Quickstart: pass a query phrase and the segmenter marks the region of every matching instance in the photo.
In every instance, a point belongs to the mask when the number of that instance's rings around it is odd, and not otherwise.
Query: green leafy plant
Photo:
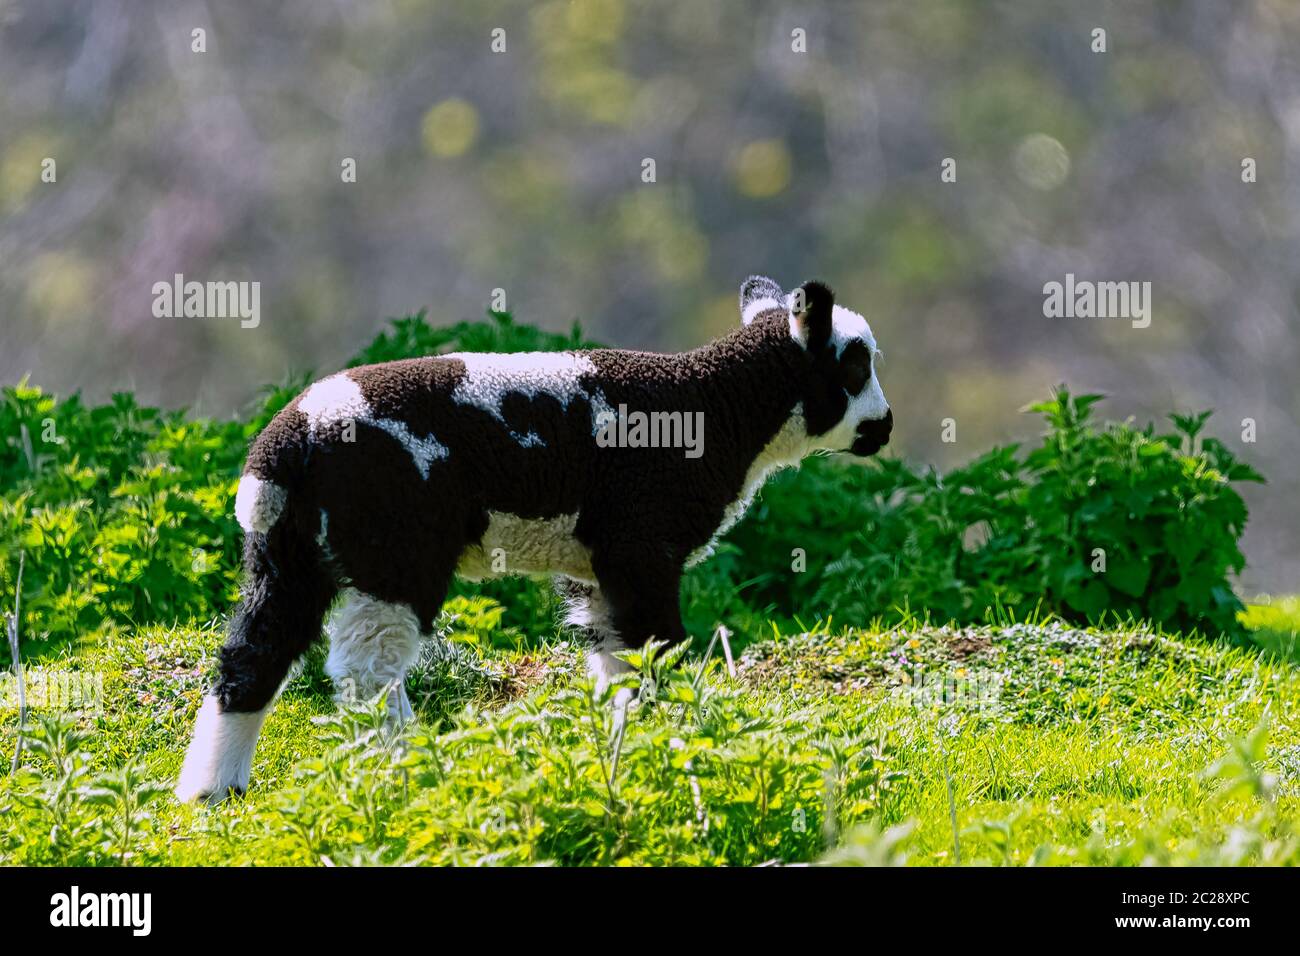
[[[39,834],[39,841],[25,848],[30,863],[65,865],[125,864],[131,859],[133,844],[147,835],[154,816],[149,806],[170,789],[147,776],[135,762],[128,762],[116,770],[94,773],[88,735],[78,729],[73,721],[56,715],[40,715],[24,742],[36,763],[24,766],[7,784],[6,798],[12,802],[28,833]]]
[[[105,406],[87,409],[77,396],[61,401],[23,383],[0,391],[0,433],[10,438],[0,449],[0,474],[5,496],[0,501],[0,592],[13,593],[20,555],[25,555],[23,634],[30,641],[64,641],[115,623],[204,619],[224,613],[237,593],[239,535],[230,507],[249,430],[244,424],[187,419],[183,414],[139,406],[129,394],[118,394]]]
[[[1090,420],[1098,395],[1073,396],[1062,386],[1051,400],[1031,406],[1050,426],[1040,446],[1021,456],[1016,446],[1000,447],[944,474],[884,458],[861,468],[818,459],[806,464],[798,475],[779,476],[729,539],[735,550],[718,591],[740,591],[753,606],[848,620],[868,620],[917,610],[942,621],[977,622],[999,612],[1050,612],[1072,621],[1142,618],[1175,630],[1238,634],[1241,606],[1228,577],[1245,566],[1238,544],[1247,509],[1232,483],[1263,480],[1217,439],[1199,437],[1208,415],[1172,416],[1176,430],[1166,435],[1124,424],[1097,425]],[[809,556],[807,573],[791,571],[790,550],[803,547]]]

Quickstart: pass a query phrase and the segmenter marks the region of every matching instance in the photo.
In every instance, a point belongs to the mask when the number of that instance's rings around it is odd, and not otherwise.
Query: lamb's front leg
[[[652,639],[675,646],[688,638],[681,618],[680,593],[681,566],[662,562],[647,561],[639,556],[634,560],[622,561],[597,559],[594,563],[601,596],[613,631],[603,644],[598,644],[588,663],[601,689],[615,676],[630,669],[628,664],[613,656],[615,651],[639,649]]]

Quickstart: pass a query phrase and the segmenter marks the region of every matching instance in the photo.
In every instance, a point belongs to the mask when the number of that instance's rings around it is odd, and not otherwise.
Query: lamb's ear
[[[749,325],[760,313],[773,309],[784,309],[783,293],[779,285],[769,278],[761,276],[751,276],[741,285],[739,303],[743,325]]]
[[[792,319],[792,333],[811,351],[817,351],[824,347],[831,339],[834,301],[834,294],[828,286],[818,281],[809,281],[791,294],[789,308]]]

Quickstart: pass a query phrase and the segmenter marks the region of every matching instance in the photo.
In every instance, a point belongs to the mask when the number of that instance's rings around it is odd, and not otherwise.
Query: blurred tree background
[[[428,306],[434,323],[480,316],[499,287],[518,319],[558,331],[579,318],[591,336],[623,347],[691,348],[737,323],[736,290],[746,275],[765,272],[788,286],[818,276],[871,321],[886,354],[881,375],[898,417],[896,453],[945,466],[1041,429],[1019,410],[1058,382],[1112,396],[1104,411],[1145,421],[1170,409],[1217,409],[1208,429],[1273,480],[1250,490],[1246,589],[1295,590],[1300,576],[1296,264],[1300,259],[1300,5],[1286,0],[1034,3],[940,0],[818,3],[666,0],[165,2],[0,2],[0,377],[97,399],[130,388],[147,402],[227,414],[292,370],[336,368],[393,316]],[[245,330],[236,319],[155,319],[152,286],[181,272],[188,280],[260,281],[261,325]],[[1081,278],[1152,282],[1152,323],[1043,317],[1043,283]],[[1242,419],[1257,422],[1257,443],[1242,444]],[[44,158],[57,160],[57,183],[41,182]],[[941,182],[941,163],[956,159],[957,182]],[[1257,182],[1241,181],[1245,157],[1257,163]],[[1094,28],[1106,29],[1106,53],[1093,52]],[[206,52],[191,51],[193,30],[206,31]],[[956,442],[941,441],[946,418],[956,421]],[[340,175],[346,158],[356,160],[356,183]],[[654,159],[656,182],[643,182],[644,159]],[[504,30],[505,52],[492,52],[493,30]]]

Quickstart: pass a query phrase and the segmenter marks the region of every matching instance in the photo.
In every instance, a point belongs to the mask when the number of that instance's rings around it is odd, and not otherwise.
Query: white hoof
[[[587,660],[589,673],[595,682],[597,695],[603,694],[615,677],[633,670],[632,666],[609,651],[600,649],[593,649],[588,652]]]
[[[388,716],[388,724],[395,729],[399,729],[414,720],[414,709],[404,685],[398,684],[389,689],[387,700]]]

